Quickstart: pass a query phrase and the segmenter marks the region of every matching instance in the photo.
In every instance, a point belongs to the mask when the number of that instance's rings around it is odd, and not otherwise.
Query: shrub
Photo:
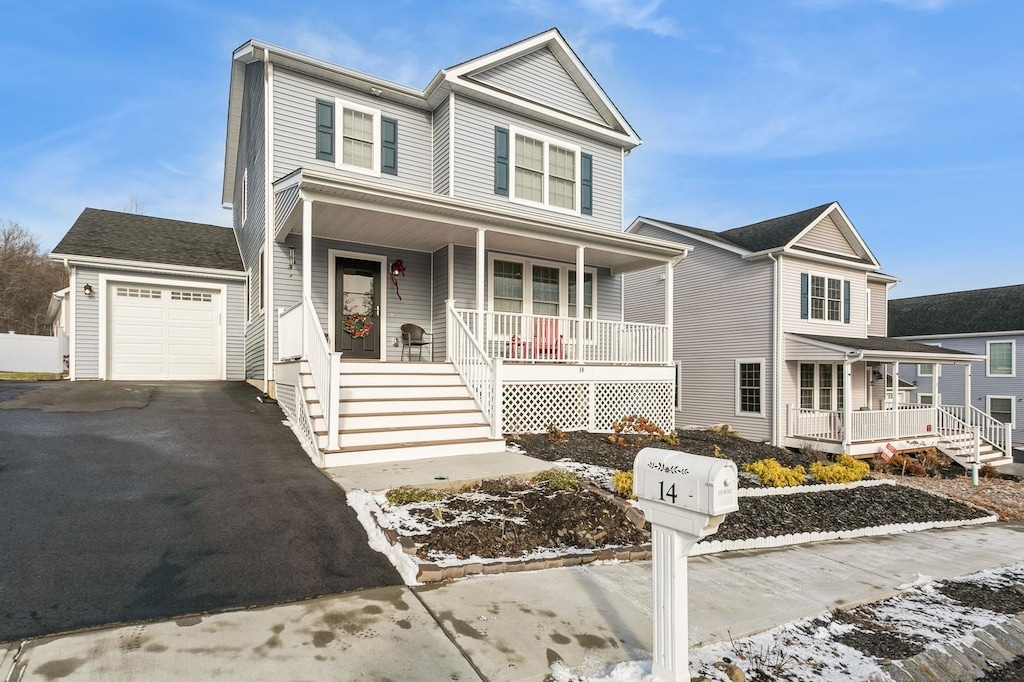
[[[664,435],[661,440],[670,446],[674,447],[678,446],[680,442],[678,435],[674,429]]]
[[[836,458],[834,463],[830,464],[819,461],[812,462],[808,471],[814,480],[824,483],[848,483],[862,480],[870,473],[870,466],[866,463],[841,453]]]
[[[386,498],[389,503],[397,506],[414,503],[425,502],[433,502],[438,501],[455,494],[455,491],[447,491],[431,489],[416,488],[408,486],[403,486],[386,491]]]
[[[986,463],[980,467],[979,472],[979,477],[990,478],[997,478],[1001,477],[1001,475],[997,468],[991,465]]]
[[[800,485],[805,481],[806,475],[803,466],[784,467],[774,458],[767,458],[743,466],[744,471],[757,475],[763,484],[770,487],[786,487]]]
[[[799,452],[812,462],[823,462],[827,461],[827,455],[815,445],[810,443],[806,443],[800,447]]]
[[[627,499],[631,499],[634,497],[633,492],[633,471],[616,471],[611,476],[611,482],[618,495]]]
[[[713,457],[720,458],[724,457],[722,450],[718,444],[713,444]]]
[[[714,425],[709,427],[705,430],[716,434],[735,438],[739,438],[740,434],[736,431],[728,423],[722,423],[724,424]]]
[[[665,432],[655,423],[642,415],[630,414],[612,424],[613,432],[608,438],[609,442],[624,447],[637,446],[648,440],[664,439]],[[631,440],[627,438],[630,434],[634,435]]]
[[[943,456],[939,454],[936,448],[931,447],[924,450],[917,455],[917,459],[922,466],[927,470],[937,469],[945,463],[943,460]]]
[[[551,490],[576,491],[580,490],[580,482],[576,475],[565,469],[557,467],[540,472],[530,480],[534,483],[541,483],[546,484]]]
[[[893,473],[898,473],[902,475],[919,476],[924,476],[926,472],[925,468],[916,460],[904,454],[896,454],[889,460],[889,465]]]
[[[555,443],[560,443],[565,441],[566,439],[565,433],[554,424],[552,423],[547,428],[547,437],[550,442]]]

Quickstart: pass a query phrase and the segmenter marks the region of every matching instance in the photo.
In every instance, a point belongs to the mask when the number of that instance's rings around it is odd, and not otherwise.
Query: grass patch
[[[5,371],[0,371],[0,381],[54,381],[64,379],[64,374],[53,373],[17,372]]]

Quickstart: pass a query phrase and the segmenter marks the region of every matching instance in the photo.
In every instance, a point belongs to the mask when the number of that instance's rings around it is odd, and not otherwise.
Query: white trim
[[[1017,376],[1016,367],[1016,339],[1010,339],[1008,340],[1002,340],[994,341],[990,340],[986,342],[986,358],[985,365],[986,377],[995,378],[1014,378]],[[1009,374],[994,374],[990,372],[991,356],[991,346],[994,344],[1008,344],[1011,346],[1010,357],[1011,365]]]
[[[531,258],[498,252],[487,252],[486,288],[487,294],[487,309],[494,311],[494,260],[521,264],[523,269],[523,314],[533,315],[532,271],[534,266],[553,268],[559,270],[559,317],[568,317],[569,298],[568,293],[568,273],[576,270],[575,264]],[[590,306],[593,312],[593,317],[584,319],[599,320],[597,307],[598,291],[598,277],[597,268],[586,266],[583,274],[591,274],[593,283]],[[585,290],[581,282],[577,282],[578,296],[577,304],[579,307],[582,297],[579,293]],[[587,308],[584,302],[583,309]]]
[[[218,315],[219,337],[219,374],[221,380],[227,380],[227,284],[210,282],[198,282],[194,280],[145,277],[133,275],[111,275],[99,272],[98,290],[94,293],[99,296],[98,378],[108,380],[108,332],[110,320],[108,316],[108,298],[111,284],[122,283],[143,284],[166,287],[180,286],[186,288],[214,291],[219,294]]]
[[[454,273],[455,247],[454,243],[449,242],[447,246],[448,261],[447,265],[448,269],[447,276],[447,295],[446,300],[454,299],[454,281],[455,277]]]
[[[77,363],[76,359],[77,353],[76,345],[77,341],[77,294],[78,290],[77,277],[77,267],[69,267],[70,272],[69,281],[70,296],[68,298],[71,306],[70,313],[69,346],[69,380],[76,380]]]
[[[243,223],[247,221],[248,217],[249,194],[248,189],[248,168],[246,167],[243,171],[242,185],[241,220]]]
[[[689,238],[699,242],[714,246],[726,251],[743,256],[750,255],[749,251],[738,246],[718,241],[708,237],[691,232],[682,227],[672,225],[653,219],[642,217],[638,217],[633,222],[624,232],[635,235],[637,230],[644,224]],[[687,247],[690,251],[694,247]]]
[[[734,364],[734,384],[735,416],[740,417],[758,417],[763,418],[766,416],[765,385],[765,380],[766,358],[743,358],[735,359]],[[741,364],[757,364],[760,366],[759,375],[759,384],[758,389],[759,393],[760,411],[756,412],[741,410],[740,371]]]
[[[836,226],[849,244],[851,236],[855,237],[864,254],[857,254],[861,257],[866,256],[873,264],[874,268],[879,267],[879,263],[842,209],[838,202],[833,202],[816,218],[785,245],[784,249],[787,253],[804,237],[834,211],[838,212],[840,217],[845,224],[845,228],[837,222]],[[857,251],[855,245],[849,245]]]
[[[991,406],[991,399],[1004,399],[1010,401],[1010,412],[1011,420],[1009,424],[1012,429],[1016,429],[1016,416],[1017,410],[1016,406],[1017,400],[1016,396],[1004,395],[985,395],[986,405],[986,414],[995,419],[992,415]]]
[[[580,146],[542,133],[537,133],[508,124],[509,138],[509,201],[569,215],[577,216],[581,215],[581,158],[582,150]],[[516,196],[516,139],[517,135],[543,143],[542,180],[542,200],[538,202]],[[551,146],[570,151],[575,155],[574,168],[574,209],[568,209],[551,204],[549,195]]]
[[[801,409],[823,410],[820,406],[820,393],[823,388],[820,383],[821,377],[820,366],[829,366],[833,369],[832,384],[828,389],[830,393],[830,404],[829,411],[839,411],[840,397],[849,396],[851,400],[850,406],[844,403],[844,410],[848,407],[852,409],[853,392],[852,377],[851,371],[850,384],[846,383],[847,377],[845,369],[850,363],[840,362],[825,362],[798,360],[796,370],[796,399],[794,404]],[[801,370],[801,365],[810,365],[814,367],[814,373],[810,408],[803,408],[801,392],[803,390]]]
[[[844,281],[851,281],[841,276],[837,276],[822,272],[807,270],[808,280],[808,316],[805,321],[813,324],[840,325],[852,324],[853,320],[852,307],[852,301],[849,302],[851,307],[850,323],[844,322],[844,311],[847,303],[845,293]],[[820,277],[825,279],[825,294],[823,306],[823,318],[817,318],[813,317],[812,295],[813,277]],[[828,293],[829,280],[839,281],[839,320],[828,319],[828,304],[829,300]],[[852,296],[852,280],[851,282],[851,298]]]
[[[277,337],[277,315],[267,313],[274,310],[274,234],[276,207],[273,188],[270,182],[272,177],[274,156],[273,123],[273,103],[274,99],[273,80],[274,70],[269,61],[265,64],[264,107],[264,240],[268,261],[265,265],[263,278],[266,286],[266,292],[264,300],[264,393],[270,393],[270,382],[274,380],[275,360],[276,354],[274,350]]]
[[[976,332],[927,335],[920,335],[893,337],[904,340],[941,339],[972,338],[995,336],[1020,336],[1024,335],[1024,330],[1013,330],[1009,331]]]
[[[448,196],[453,198],[456,196],[455,187],[455,155],[456,151],[455,138],[455,101],[456,99],[454,91],[449,91],[449,97],[448,156]]]
[[[335,126],[335,167],[341,170],[377,177],[381,174],[380,168],[381,144],[381,110],[345,100],[340,98],[335,98],[334,122]],[[344,138],[343,117],[345,109],[372,116],[372,129],[373,133],[371,167],[367,168],[344,162]]]
[[[925,393],[917,392],[918,404],[939,405],[941,404],[941,393]],[[933,400],[929,403],[925,403],[921,400],[926,397],[927,397]],[[899,389],[902,391],[906,391],[908,389]]]
[[[162,274],[188,276],[202,276],[242,280],[246,279],[246,272],[238,270],[226,270],[169,264],[164,264],[100,257],[72,255],[53,253],[51,259],[66,261],[68,265],[79,265],[94,268],[123,269],[128,268]]]
[[[326,332],[330,349],[334,352],[336,324],[335,316],[336,282],[336,259],[343,258],[380,262],[380,281],[381,285],[380,302],[381,311],[378,324],[380,328],[379,345],[379,361],[386,362],[387,350],[387,289],[386,278],[388,257],[384,255],[364,253],[344,250],[328,249],[327,265],[328,271],[328,328]]]
[[[865,324],[870,326],[872,319],[872,295],[870,287],[866,287],[865,290],[866,297],[865,302]],[[851,296],[852,294],[852,286],[851,288]]]

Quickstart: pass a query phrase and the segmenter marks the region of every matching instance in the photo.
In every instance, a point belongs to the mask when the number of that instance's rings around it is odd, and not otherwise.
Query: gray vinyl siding
[[[386,360],[399,361],[402,348],[394,346],[394,340],[401,337],[401,325],[408,323],[420,325],[429,332],[431,328],[431,254],[320,238],[313,238],[312,287],[313,304],[324,330],[333,341],[338,331],[330,328],[329,268],[334,264],[328,251],[335,250],[364,255],[368,257],[386,255],[388,264],[400,258],[406,267],[405,277],[398,277],[400,300],[386,270],[383,274],[382,293],[386,298],[386,326],[381,341],[387,348]],[[291,234],[275,251],[275,308],[285,309],[301,299],[302,287],[302,248],[300,235]],[[296,247],[296,268],[288,269],[287,249],[290,245]],[[277,334],[275,329],[275,356]]]
[[[504,211],[577,225],[620,231],[622,220],[622,149],[509,112],[504,111],[462,96],[457,96],[454,115],[455,153],[455,193],[457,197],[500,206]],[[511,201],[509,197],[494,194],[494,126],[513,126],[525,132],[543,135],[579,146],[583,152],[593,155],[593,215],[572,215]]]
[[[857,253],[843,234],[831,216],[826,216],[805,235],[795,245],[821,251],[831,252],[842,255],[858,257]]]
[[[386,99],[349,89],[276,66],[273,75],[273,135],[274,139],[273,176],[274,181],[300,167],[315,168],[365,180],[367,175],[338,169],[334,162],[317,159],[315,151],[315,102],[318,98],[332,100],[339,98],[357,105],[379,110],[382,115],[396,119],[398,123],[398,175],[383,174],[373,181],[393,186],[426,192],[433,191],[433,160],[431,114],[426,111],[397,104]],[[336,158],[340,158],[340,121],[336,121]],[[340,110],[335,110],[336,119],[340,119]]]
[[[781,313],[782,325],[785,332],[831,336],[867,338],[866,311],[866,298],[863,292],[867,289],[866,272],[841,266],[807,261],[788,256],[780,256],[779,261],[782,271],[782,282]],[[851,308],[850,323],[805,319],[801,319],[801,273],[806,273],[851,281]]]
[[[300,200],[300,191],[297,186],[278,192],[275,196],[275,231],[279,230]]]
[[[887,336],[887,313],[888,309],[887,300],[887,294],[888,290],[885,282],[876,282],[868,281],[867,287],[870,292],[871,302],[870,321],[867,326],[867,332],[868,336]]]
[[[653,324],[664,323],[665,319],[664,272],[663,268],[651,268],[646,270],[625,274],[623,312],[626,320]],[[671,237],[663,230],[644,224],[639,227],[636,233],[640,236],[663,239]],[[685,276],[684,270],[681,275]]]
[[[565,70],[550,49],[545,47],[470,77],[475,80],[517,96],[587,120],[604,125],[605,121],[587,97]]]
[[[596,319],[620,321],[622,317],[622,278],[616,275],[612,275],[606,267],[597,269],[596,292]],[[664,323],[663,319],[658,323]]]
[[[469,247],[456,246],[454,262],[454,297],[457,308],[476,309],[476,275],[475,248]],[[486,286],[485,288],[485,307],[486,305]]]
[[[987,362],[979,361],[971,363],[971,405],[982,411],[987,411],[987,396],[1013,397],[1015,427],[1012,440],[1017,443],[1024,441],[1024,409],[1021,400],[1024,396],[1024,335],[994,335],[990,336],[933,339],[908,337],[920,343],[939,344],[944,348],[988,356],[988,341],[1015,341],[1015,377],[987,377]],[[948,366],[938,366],[940,402],[950,405],[964,405],[964,367]],[[920,376],[917,371],[918,366],[900,364],[900,378],[904,381],[917,382],[917,393],[933,393],[932,377]]]
[[[251,319],[245,330],[245,379],[264,379],[264,349],[265,345],[264,334],[264,316],[262,312]]]
[[[448,99],[446,99],[433,111],[433,191],[438,194],[446,195],[450,192],[449,173],[449,164],[450,116]]]
[[[75,358],[75,379],[92,379],[99,378],[99,308],[101,293],[99,285],[99,272],[92,270],[87,270],[77,267],[74,292]],[[94,292],[92,296],[86,296],[83,292],[83,287],[87,284],[91,285]]]
[[[446,301],[448,297],[448,247],[443,247],[432,254],[432,283],[433,299],[431,307],[432,313],[432,325],[434,336],[433,341],[436,353],[436,358],[440,360],[446,358],[446,328],[447,316]]]
[[[226,340],[225,357],[226,379],[231,380],[241,380],[246,378],[245,363],[245,313],[244,309],[245,299],[245,282],[231,282],[226,284]]]

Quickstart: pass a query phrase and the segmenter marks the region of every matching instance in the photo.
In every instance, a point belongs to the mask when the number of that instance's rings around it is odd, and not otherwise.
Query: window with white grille
[[[116,295],[120,297],[134,298],[157,299],[162,298],[162,291],[158,290],[144,288],[130,287],[125,287],[119,286],[116,290]]]
[[[763,415],[764,360],[737,360],[735,368],[736,372],[736,415]]]
[[[187,301],[208,303],[212,301],[212,294],[208,292],[180,291],[171,291],[171,300],[176,301]]]

